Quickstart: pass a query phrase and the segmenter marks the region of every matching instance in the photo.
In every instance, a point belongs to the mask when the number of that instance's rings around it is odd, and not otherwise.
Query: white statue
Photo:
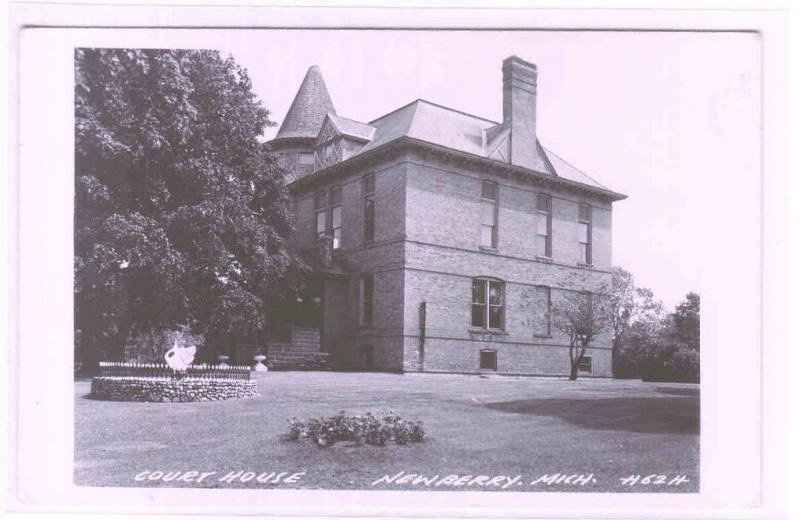
[[[193,362],[196,351],[196,347],[192,346],[184,348],[178,346],[177,337],[172,347],[164,356],[166,361],[170,368],[177,371],[185,371],[188,366]]]

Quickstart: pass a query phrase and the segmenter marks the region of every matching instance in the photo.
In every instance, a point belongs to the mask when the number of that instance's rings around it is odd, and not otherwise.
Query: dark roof
[[[447,148],[483,157],[489,157],[486,135],[490,136],[497,131],[498,123],[419,99],[371,122],[376,129],[374,138],[357,152],[356,156],[401,137],[408,137]],[[536,141],[537,152],[544,167],[542,172],[604,190],[609,189],[560,158]]]
[[[319,68],[313,65],[308,71],[274,140],[289,139],[316,139],[327,116],[341,134],[366,142],[348,161],[392,142],[407,139],[500,162],[509,162],[502,154],[493,154],[508,136],[507,125],[419,99],[374,120],[369,124],[337,116]],[[592,188],[610,192],[608,188],[545,148],[538,140],[530,145],[535,147],[538,167],[530,172],[560,178]]]
[[[296,95],[274,139],[297,138],[316,138],[319,132],[326,115],[330,113],[335,115],[335,110],[320,70],[318,66],[312,66],[308,70]]]

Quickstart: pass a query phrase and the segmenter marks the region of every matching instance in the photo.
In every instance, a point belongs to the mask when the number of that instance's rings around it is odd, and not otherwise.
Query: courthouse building
[[[537,66],[512,56],[502,62],[502,121],[494,121],[419,99],[366,123],[338,115],[318,67],[310,67],[271,146],[287,172],[296,220],[294,247],[312,253],[314,270],[301,313],[306,313],[304,340],[309,341],[308,326],[318,333],[319,350],[328,353],[335,367],[343,369],[469,373],[492,371],[505,374],[564,375],[569,373],[569,343],[553,326],[550,311],[561,295],[611,285],[612,202],[626,198],[595,181],[544,147],[537,138]],[[609,331],[594,339],[579,367],[583,375],[611,376],[611,339]]]

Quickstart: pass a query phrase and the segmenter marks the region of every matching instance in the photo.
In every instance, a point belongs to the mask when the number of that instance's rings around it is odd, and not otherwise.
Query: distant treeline
[[[699,319],[700,299],[698,294],[691,292],[669,313],[654,296],[650,289],[635,286],[632,274],[618,266],[613,273],[613,372],[615,378],[640,378],[646,381],[700,382],[700,324]]]

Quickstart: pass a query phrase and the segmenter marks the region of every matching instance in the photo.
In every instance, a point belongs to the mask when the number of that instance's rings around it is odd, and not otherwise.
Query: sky
[[[718,257],[720,244],[731,249],[759,247],[753,236],[738,236],[729,219],[757,218],[760,210],[760,37],[752,33],[634,32],[585,31],[479,31],[238,30],[208,32],[203,45],[230,55],[248,69],[254,88],[279,125],[310,65],[319,65],[338,115],[367,122],[419,98],[496,121],[502,119],[502,59],[514,54],[538,67],[537,134],[543,145],[611,189],[629,196],[626,200],[615,203],[613,213],[613,263],[632,272],[638,285],[651,288],[669,309],[678,303],[689,290],[703,294],[703,271],[716,268],[708,260]],[[273,138],[278,126],[268,129],[264,137]]]

